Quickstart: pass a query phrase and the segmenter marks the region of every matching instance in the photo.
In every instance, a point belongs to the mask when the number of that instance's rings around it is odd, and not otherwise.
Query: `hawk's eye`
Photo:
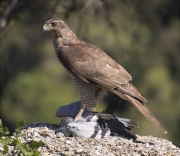
[[[56,22],[52,22],[54,23],[51,23],[52,27],[54,27],[58,24]]]

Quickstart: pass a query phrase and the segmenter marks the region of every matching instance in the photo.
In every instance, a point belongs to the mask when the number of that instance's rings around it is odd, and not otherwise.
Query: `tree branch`
[[[2,14],[2,16],[0,20],[0,29],[1,31],[5,29],[7,26],[11,17],[11,16],[15,11],[17,7],[19,0],[12,0],[10,4],[9,5]]]

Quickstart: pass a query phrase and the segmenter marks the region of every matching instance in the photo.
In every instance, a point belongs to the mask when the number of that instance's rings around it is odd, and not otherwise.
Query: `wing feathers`
[[[129,101],[136,107],[138,111],[142,113],[154,126],[165,134],[167,133],[167,132],[159,122],[156,118],[146,106],[147,105],[143,104],[137,100],[130,96],[126,94],[123,95],[129,100],[127,101]]]
[[[161,131],[166,134],[167,132],[162,126],[159,122],[146,106],[146,105],[143,104],[148,101],[143,97],[143,96],[131,83],[132,78],[130,74],[122,67],[119,65],[112,59],[102,51],[94,46],[90,44],[84,45],[73,45],[69,46],[72,48],[67,47],[68,53],[66,50],[66,55],[71,55],[71,61],[69,62],[71,65],[69,70],[84,81],[98,85],[103,88],[107,90],[109,90],[113,92],[122,98],[129,101],[130,102],[151,122]]]
[[[139,91],[133,86],[129,83],[127,83],[123,85],[117,83],[117,81],[114,82],[113,79],[98,78],[94,78],[95,82],[101,86],[102,86],[106,88],[108,89],[106,90],[111,90],[109,91],[115,90],[124,94],[130,95],[131,96],[139,100],[140,101],[142,101],[142,103],[146,103],[147,101]]]

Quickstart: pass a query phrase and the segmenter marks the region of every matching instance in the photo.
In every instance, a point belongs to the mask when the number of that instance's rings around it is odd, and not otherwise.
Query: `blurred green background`
[[[129,103],[119,99],[121,103],[116,115],[120,117],[129,118],[139,121],[141,127],[134,132],[140,135],[150,135],[167,139],[177,146],[180,146],[179,137],[180,110],[179,81],[179,73],[180,31],[179,8],[179,1],[163,1],[159,0],[155,1],[135,1],[87,0],[70,0],[46,1],[42,0],[32,1],[23,1],[14,0],[10,1],[1,1],[0,9],[1,17],[1,32],[0,36],[1,42],[0,48],[1,52],[1,117],[4,125],[8,127],[13,131],[14,127],[19,120],[24,119],[27,123],[36,122],[42,122],[59,123],[60,119],[55,117],[55,113],[58,107],[79,100],[80,98],[76,88],[72,81],[57,59],[52,44],[52,37],[50,33],[43,33],[42,29],[45,22],[49,19],[54,17],[58,17],[63,19],[75,33],[78,37],[99,47],[125,68],[133,76],[133,83],[148,100],[147,106],[154,114],[169,133],[165,135],[159,131],[148,121]],[[105,100],[97,105],[97,111],[102,111],[112,100],[118,98],[111,94],[104,99]],[[9,7],[11,9],[9,16],[5,16]],[[9,21],[2,27],[3,20]]]

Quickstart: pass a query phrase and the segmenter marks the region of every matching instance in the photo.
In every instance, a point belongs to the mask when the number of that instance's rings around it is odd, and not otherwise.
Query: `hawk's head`
[[[58,18],[55,18],[51,19],[47,21],[46,22],[43,28],[43,32],[46,31],[50,31],[53,36],[56,37],[66,37],[66,35],[70,30],[66,23],[62,20]]]

